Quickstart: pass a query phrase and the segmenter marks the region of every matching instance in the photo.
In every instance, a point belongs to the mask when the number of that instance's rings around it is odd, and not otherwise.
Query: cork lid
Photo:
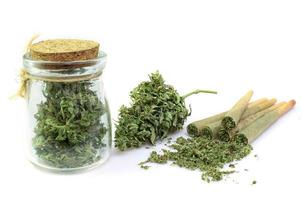
[[[29,55],[33,60],[50,61],[63,61],[61,62],[72,61],[87,60],[97,58],[99,51],[99,43],[90,40],[70,39],[52,39],[50,40],[46,40],[42,41],[32,44],[29,48]]]

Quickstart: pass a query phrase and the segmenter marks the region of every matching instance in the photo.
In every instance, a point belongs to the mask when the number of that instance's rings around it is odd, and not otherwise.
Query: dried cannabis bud
[[[155,144],[158,139],[162,139],[167,137],[169,133],[182,129],[185,121],[190,112],[185,106],[184,99],[189,96],[200,92],[211,93],[217,93],[212,91],[207,91],[197,90],[181,97],[176,90],[171,86],[166,84],[159,72],[149,75],[150,81],[141,82],[130,94],[132,102],[130,107],[123,106],[120,108],[120,112],[116,126],[115,139],[115,147],[122,151],[129,149],[127,148],[139,147],[144,144],[148,143]]]
[[[35,134],[32,143],[38,157],[52,166],[62,168],[72,168],[79,167],[90,164],[100,159],[100,148],[104,146],[102,140],[107,130],[104,125],[100,120],[100,118],[104,113],[104,106],[96,94],[91,88],[93,86],[91,81],[83,81],[82,82],[66,83],[59,83],[45,82],[45,86],[43,93],[45,100],[38,105],[38,111],[35,115],[36,121]]]
[[[243,158],[251,152],[252,148],[249,144],[239,143],[233,141],[229,142],[225,142],[217,140],[212,140],[202,137],[198,137],[190,138],[186,139],[182,137],[179,137],[174,144],[171,145],[171,150],[167,150],[163,149],[163,153],[159,154],[155,151],[151,152],[150,157],[144,162],[140,163],[141,167],[146,166],[143,164],[150,163],[155,163],[164,164],[170,161],[175,165],[193,170],[199,169],[202,173],[202,179],[208,182],[213,181],[217,181],[221,180],[227,174],[233,173],[233,170],[223,170],[224,165]]]

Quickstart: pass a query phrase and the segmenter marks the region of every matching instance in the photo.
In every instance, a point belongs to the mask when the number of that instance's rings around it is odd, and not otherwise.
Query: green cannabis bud
[[[165,84],[162,76],[157,72],[150,74],[149,77],[149,81],[142,82],[130,92],[131,106],[127,107],[123,105],[120,109],[118,120],[116,125],[115,140],[115,147],[122,151],[132,148],[137,148],[144,144],[148,143],[155,144],[157,140],[166,138],[168,134],[176,131],[182,129],[186,118],[190,115],[190,111],[185,106],[185,98],[189,96],[200,92],[215,93],[217,92],[197,90],[183,96],[180,96],[173,86]]]
[[[62,168],[73,168],[88,165],[100,159],[101,158],[100,149],[105,145],[102,140],[107,131],[104,124],[101,122],[100,118],[105,112],[104,105],[99,99],[95,91],[92,90],[93,84],[91,81],[79,81],[81,82],[64,83],[45,82],[43,93],[45,100],[38,105],[38,110],[35,116],[36,122],[35,131],[34,129],[35,135],[32,142],[37,155],[41,160],[52,166]]]

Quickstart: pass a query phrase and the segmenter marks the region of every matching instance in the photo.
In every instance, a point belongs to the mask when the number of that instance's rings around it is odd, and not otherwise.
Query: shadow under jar
[[[100,51],[95,58],[85,60],[65,61],[54,61],[36,60],[28,53],[24,55],[23,61],[27,79],[26,84],[26,96],[28,107],[30,123],[30,131],[26,138],[28,154],[30,161],[34,164],[40,167],[55,171],[71,171],[87,169],[98,165],[102,163],[109,157],[111,146],[111,123],[109,107],[105,96],[101,74],[105,66],[106,60],[106,54]]]

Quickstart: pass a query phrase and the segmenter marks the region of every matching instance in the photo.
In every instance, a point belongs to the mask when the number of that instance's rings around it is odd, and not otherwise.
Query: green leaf
[[[150,140],[152,144],[155,144],[156,138],[156,133],[154,132],[152,132]]]

